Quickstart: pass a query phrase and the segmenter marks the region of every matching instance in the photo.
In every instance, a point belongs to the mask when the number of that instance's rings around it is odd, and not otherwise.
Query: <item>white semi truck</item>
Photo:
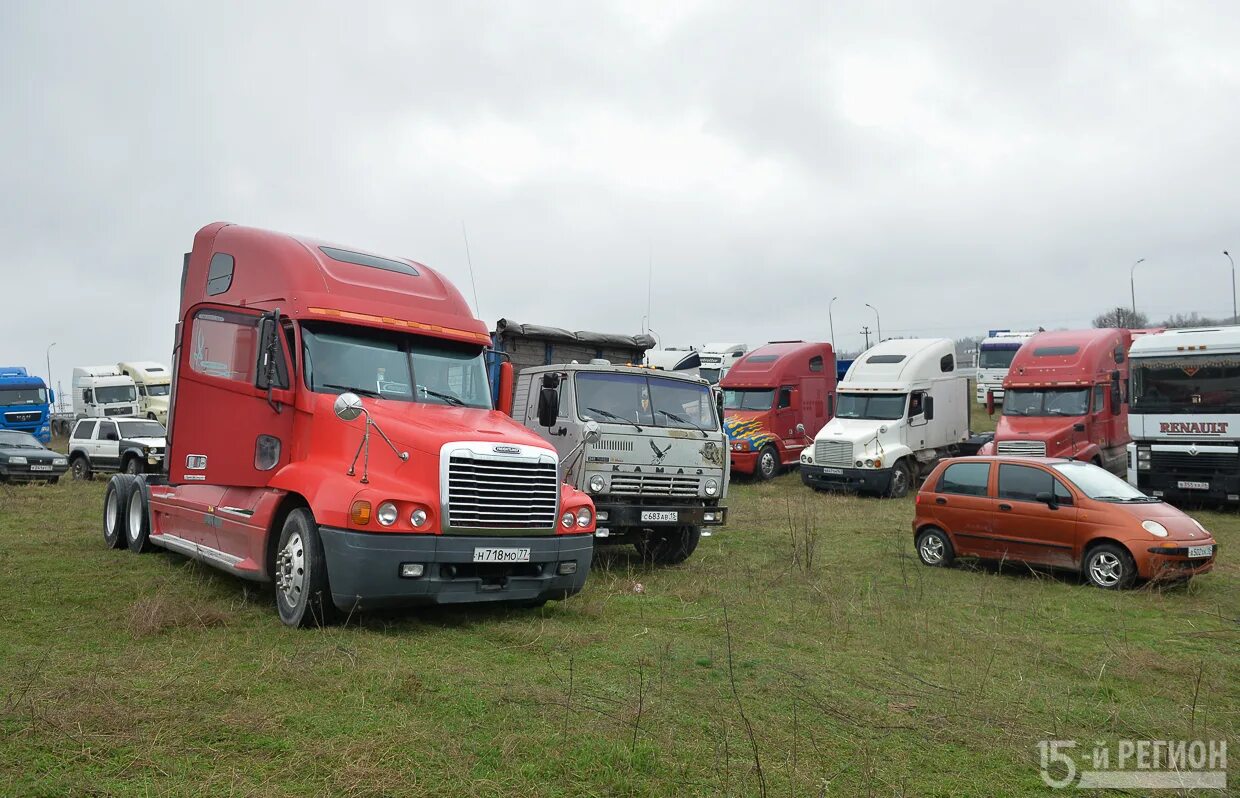
[[[813,445],[803,450],[799,464],[803,483],[816,489],[846,490],[891,497],[903,497],[944,457],[975,453],[976,446],[970,446],[968,378],[958,373],[953,339],[936,339],[889,339],[872,347],[857,358],[838,385],[835,417],[816,434]]]
[[[120,371],[115,365],[74,367],[72,377],[72,405],[75,418],[90,417],[133,417],[139,415],[138,393],[134,380]]]
[[[1027,340],[1035,335],[1038,331],[1023,331],[991,330],[986,338],[979,344],[976,360],[976,402],[983,405],[987,404],[987,394],[993,394],[994,404],[1001,404],[1004,396],[1003,384],[1016,353]]]
[[[1175,330],[1136,337],[1129,352],[1130,379],[1128,425],[1132,441],[1128,446],[1128,481],[1147,495],[1173,500],[1206,501],[1223,504],[1240,504],[1240,326]]]
[[[736,362],[749,351],[747,345],[742,343],[725,343],[716,342],[707,344],[698,352],[700,362],[699,375],[709,383],[713,385],[718,384]]]
[[[147,361],[120,362],[116,366],[121,373],[130,377],[135,384],[138,396],[139,414],[166,426],[168,417],[171,388],[171,374],[168,368],[160,363]]]
[[[707,529],[725,524],[727,511],[721,503],[727,494],[730,464],[715,391],[701,378],[640,367],[615,366],[602,359],[588,364],[567,364],[525,368],[516,378],[513,409],[515,419],[542,436],[558,450],[564,481],[591,495],[596,506],[596,544],[632,543],[644,557],[661,564],[680,563],[693,553]]]

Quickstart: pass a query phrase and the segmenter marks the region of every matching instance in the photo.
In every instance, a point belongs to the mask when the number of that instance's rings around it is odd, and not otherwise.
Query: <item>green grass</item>
[[[733,485],[730,523],[680,568],[647,569],[622,549],[600,555],[583,594],[537,611],[477,608],[363,615],[338,628],[294,632],[279,625],[269,592],[164,552],[142,556],[104,549],[99,524],[103,483],[0,489],[0,795],[757,795],[764,785],[770,795],[1041,795],[1036,744],[1041,739],[1236,738],[1240,701],[1236,665],[1240,566],[1227,554],[1240,548],[1240,519],[1234,514],[1196,513],[1218,537],[1223,554],[1217,570],[1182,587],[1110,593],[1082,586],[1073,578],[1015,568],[926,569],[916,561],[909,533],[913,503],[823,495],[804,489],[794,472],[762,485]]]

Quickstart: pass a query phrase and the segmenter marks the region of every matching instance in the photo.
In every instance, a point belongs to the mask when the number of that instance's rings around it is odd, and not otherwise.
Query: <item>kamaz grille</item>
[[[1240,453],[1203,452],[1193,455],[1186,452],[1152,450],[1151,455],[1151,471],[1174,475],[1193,475],[1236,474],[1240,473]]]
[[[674,475],[626,473],[614,473],[611,479],[610,493],[614,495],[698,497],[699,493],[699,482],[697,477]]]
[[[454,528],[501,529],[549,529],[555,527],[558,507],[558,469],[554,462],[536,463],[477,456],[450,456],[448,475],[448,501],[449,525]]]
[[[615,451],[634,451],[634,444],[633,440],[603,438],[591,445],[595,448],[600,450]]]
[[[41,412],[37,411],[25,411],[23,412],[11,412],[5,413],[5,418],[8,423],[26,423],[37,422],[41,416]]]
[[[817,441],[814,448],[815,463],[819,465],[841,467],[848,467],[853,465],[853,447],[851,442],[837,441]]]
[[[1042,441],[1015,441],[1001,441],[997,443],[997,453],[1001,455],[1036,457],[1046,456],[1046,444]]]
[[[131,408],[105,408],[104,413],[105,416],[123,416],[127,415],[131,412]]]

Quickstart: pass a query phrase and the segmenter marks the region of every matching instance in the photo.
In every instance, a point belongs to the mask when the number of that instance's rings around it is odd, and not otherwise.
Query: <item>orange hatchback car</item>
[[[1157,499],[1148,497],[1118,477],[1092,464],[1069,460],[998,456],[957,458],[942,461],[929,475],[917,496],[913,529],[918,557],[928,566],[947,566],[956,556],[1013,561],[1077,570],[1098,588],[1115,589],[1130,586],[1138,579],[1185,578],[1212,570],[1218,546],[1211,534],[1192,517]]]

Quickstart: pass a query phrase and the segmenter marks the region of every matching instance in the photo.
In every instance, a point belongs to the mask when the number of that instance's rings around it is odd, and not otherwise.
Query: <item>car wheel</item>
[[[946,533],[936,528],[929,528],[920,532],[916,539],[916,545],[918,557],[925,565],[935,567],[947,567],[954,561],[954,549]]]
[[[901,498],[907,495],[910,489],[912,481],[912,472],[905,460],[900,460],[893,466],[887,495],[892,498]]]
[[[1084,572],[1089,582],[1096,587],[1110,590],[1126,588],[1132,585],[1137,575],[1135,563],[1130,553],[1122,547],[1110,543],[1100,545],[1090,550],[1086,558]]]
[[[108,548],[117,549],[126,546],[127,508],[134,481],[130,475],[113,475],[109,480],[105,491],[103,515],[103,535],[105,544]]]
[[[766,481],[772,479],[779,473],[780,463],[778,452],[775,446],[769,444],[762,448],[759,454],[755,471],[756,478],[761,481]]]
[[[124,472],[135,476],[143,473],[143,469],[141,459],[136,455],[128,457],[125,463]]]
[[[696,526],[684,526],[662,531],[652,531],[645,533],[646,537],[635,545],[644,560],[652,564],[665,565],[674,565],[682,563],[695,551],[700,540],[701,528]]]
[[[92,471],[89,462],[85,456],[79,455],[74,457],[71,463],[71,472],[74,480],[89,480],[92,476]]]
[[[150,518],[149,505],[145,484],[139,480],[135,480],[129,499],[127,508],[126,537],[128,548],[135,553],[144,553],[151,550],[154,546],[149,542],[150,526]]]
[[[337,610],[331,599],[326,563],[318,528],[309,510],[302,508],[292,511],[284,523],[278,544],[273,575],[276,588],[276,604],[281,621],[289,626],[299,628],[328,625],[337,618]]]

